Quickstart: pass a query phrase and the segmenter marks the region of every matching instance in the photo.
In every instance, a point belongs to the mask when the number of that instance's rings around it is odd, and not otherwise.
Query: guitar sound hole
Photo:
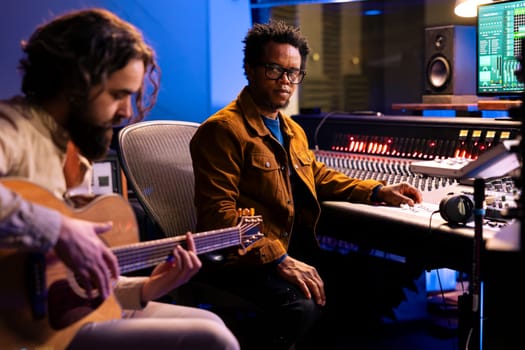
[[[93,299],[87,299],[80,296],[72,290],[69,284],[66,280],[61,280],[52,284],[48,293],[48,301],[49,323],[52,328],[58,330],[65,328],[88,315],[99,307],[103,301],[101,297],[97,297]]]

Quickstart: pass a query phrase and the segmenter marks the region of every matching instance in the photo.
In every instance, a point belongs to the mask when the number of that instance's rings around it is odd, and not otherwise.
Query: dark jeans
[[[203,280],[255,304],[254,312],[241,312],[232,314],[231,310],[210,309],[220,315],[240,341],[243,350],[262,349],[278,350],[289,349],[292,345],[298,350],[330,349],[335,347],[337,335],[354,336],[362,336],[369,332],[375,332],[383,317],[389,317],[393,307],[397,306],[405,297],[403,289],[420,273],[420,269],[410,264],[389,263],[365,254],[355,253],[344,255],[334,252],[308,249],[303,245],[301,250],[288,250],[291,256],[316,267],[324,282],[327,299],[327,306],[319,307],[312,299],[306,299],[303,292],[296,286],[281,278],[272,264],[254,267],[224,267],[224,269],[207,271],[203,269],[193,280]]]
[[[196,275],[196,279],[229,291],[254,304],[253,312],[240,312],[232,315],[231,310],[226,311],[215,308],[211,305],[211,310],[219,314],[238,338],[243,350],[262,349],[266,350],[270,349],[274,350],[287,349],[302,341],[319,318],[321,313],[321,308],[311,299],[306,299],[303,292],[295,285],[288,282],[278,275],[275,266],[269,264],[264,266],[220,269]]]

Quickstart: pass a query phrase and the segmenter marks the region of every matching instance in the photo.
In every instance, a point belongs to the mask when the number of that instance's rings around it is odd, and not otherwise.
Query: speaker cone
[[[428,63],[427,70],[427,76],[428,82],[432,88],[437,90],[441,90],[445,88],[448,84],[450,80],[451,76],[451,68],[449,63],[445,57],[439,55],[435,57]]]

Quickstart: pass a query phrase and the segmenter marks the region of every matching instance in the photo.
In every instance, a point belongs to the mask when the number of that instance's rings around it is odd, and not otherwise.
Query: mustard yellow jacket
[[[329,200],[347,200],[353,202],[369,203],[373,188],[382,183],[375,180],[363,180],[351,178],[328,167],[323,163],[316,160],[314,153],[309,148],[307,137],[300,125],[283,113],[279,113],[281,128],[285,142],[290,146],[286,150],[267,128],[249,92],[249,88],[245,87],[234,101],[210,117],[201,124],[190,143],[195,181],[195,203],[197,211],[197,232],[235,226],[238,221],[237,208],[254,208],[256,215],[262,215],[264,237],[250,246],[247,253],[241,258],[251,262],[268,263],[276,260],[287,251],[295,215],[289,172],[295,172],[308,189],[308,197],[302,205],[307,207],[312,217],[301,219],[308,222],[313,234],[320,215],[320,201]]]

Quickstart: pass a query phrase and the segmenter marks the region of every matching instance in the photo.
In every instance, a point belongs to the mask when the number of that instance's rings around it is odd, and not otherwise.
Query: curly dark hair
[[[301,57],[301,69],[305,69],[306,65],[306,59],[311,50],[306,39],[301,33],[299,28],[288,24],[283,21],[277,20],[271,20],[266,24],[256,23],[248,32],[243,41],[244,45],[244,67],[248,66],[254,66],[260,63],[260,60],[263,55],[266,44],[270,42],[289,44],[298,49]]]
[[[158,93],[160,80],[160,69],[157,63],[154,50],[145,41],[141,32],[134,26],[107,10],[95,8],[73,11],[58,17],[38,27],[27,42],[22,42],[22,49],[25,55],[19,62],[19,69],[23,72],[22,89],[27,98],[38,103],[65,93],[70,100],[87,104],[91,88],[99,84],[104,84],[110,75],[126,66],[133,59],[141,59],[144,63],[148,84],[144,83],[135,95],[135,102],[137,113],[134,120],[141,120],[155,105]]]

